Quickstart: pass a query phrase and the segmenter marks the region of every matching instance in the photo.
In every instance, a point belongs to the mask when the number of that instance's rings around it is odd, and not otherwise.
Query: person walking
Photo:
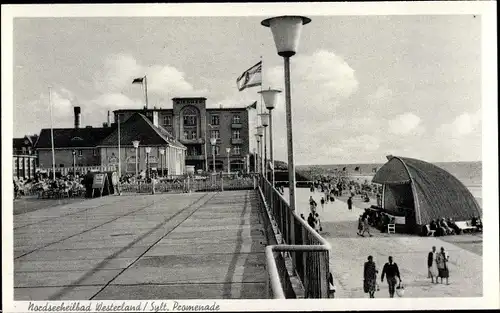
[[[347,201],[348,209],[348,210],[352,210],[352,196],[350,196]]]
[[[433,246],[431,251],[428,254],[427,264],[428,266],[428,278],[431,278],[431,282],[437,284],[438,282],[438,277],[437,258],[436,248],[437,247]],[[434,280],[435,277],[435,282]]]
[[[365,232],[369,232],[368,233],[370,237],[374,236],[370,233],[370,226],[368,220],[368,216],[366,215],[365,214],[362,218],[362,224],[363,226],[362,231],[360,235],[363,237]]]
[[[322,231],[321,221],[318,213],[315,213],[314,216],[314,229],[319,233],[321,231]]]
[[[325,201],[324,196],[323,198],[322,196],[320,201],[322,209],[324,209]]]
[[[371,256],[368,256],[368,261],[364,263],[364,289],[365,293],[369,293],[369,298],[374,298],[374,296],[376,289],[376,282],[378,270],[376,269],[376,265],[374,261],[373,260],[373,256],[369,255]]]
[[[440,282],[443,283],[443,278],[447,279],[446,280],[446,284],[449,285],[448,279],[449,277],[449,272],[447,264],[449,260],[449,255],[446,254],[445,251],[444,247],[441,247],[440,252],[437,254],[436,259],[437,267],[438,271],[438,275],[440,279]],[[437,282],[437,278],[436,276],[436,280]]]
[[[307,220],[308,225],[312,227],[314,230],[315,228],[315,219],[313,213],[311,212],[308,217]]]
[[[393,263],[393,258],[394,257],[390,256],[388,258],[388,262],[384,265],[383,270],[381,276],[381,282],[383,282],[385,276],[387,277],[387,281],[389,290],[389,294],[390,298],[394,298],[395,289],[397,282],[396,276],[399,280],[399,284],[400,283],[402,282],[398,266],[394,261]]]
[[[361,214],[358,219],[358,230],[357,234],[361,236],[361,234],[363,230],[363,217]]]

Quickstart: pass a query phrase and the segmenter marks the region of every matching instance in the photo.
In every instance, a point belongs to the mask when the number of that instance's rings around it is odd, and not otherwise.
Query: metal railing
[[[155,182],[146,182],[146,180],[138,180],[131,183],[122,183],[120,189],[122,193],[153,193],[153,187],[154,189],[154,193],[167,193],[204,192],[214,191],[235,190],[243,190],[254,189],[256,185],[255,179],[256,175],[252,174],[248,174],[240,176],[233,174],[222,174],[218,174],[203,176],[198,175],[192,176],[170,176],[167,178],[160,178],[155,180]]]
[[[330,298],[330,293],[328,279],[330,274],[329,267],[329,256],[331,248],[330,244],[323,238],[296,213],[291,210],[287,202],[283,197],[271,184],[266,178],[260,176],[259,183],[259,192],[262,203],[271,216],[281,234],[284,244],[266,246],[266,256],[269,279],[269,291],[272,297],[278,299],[286,298],[285,295],[296,294],[289,290],[292,286],[286,271],[279,267],[275,253],[287,254],[291,257],[293,271],[298,277],[304,288],[304,298]]]

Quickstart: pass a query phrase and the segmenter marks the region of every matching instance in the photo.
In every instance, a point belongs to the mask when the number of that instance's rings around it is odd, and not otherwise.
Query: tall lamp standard
[[[134,141],[132,141],[132,143],[135,149],[135,161],[136,159],[135,166],[135,173],[136,179],[138,176],[138,149],[140,141],[136,140]]]
[[[146,156],[146,178],[148,182],[150,178],[151,177],[150,173],[149,162],[149,156],[151,152],[151,147],[147,147],[145,148]]]
[[[164,170],[163,167],[163,155],[165,154],[165,150],[164,148],[160,148],[159,150],[160,156],[160,160],[161,176],[163,177]]]
[[[262,126],[258,126],[257,129],[257,133],[259,137],[259,141],[260,155],[261,156],[259,165],[260,167],[261,174],[264,175],[264,171],[263,160],[264,162],[263,153],[263,142],[262,138],[264,134],[264,127]]]
[[[273,126],[272,111],[276,106],[278,94],[282,92],[280,90],[272,89],[260,91],[264,100],[266,107],[269,111],[269,128],[270,128],[269,132],[270,136],[270,161],[272,169],[271,170],[271,178],[272,186],[276,185],[275,184],[274,162],[273,145]]]
[[[213,172],[215,175],[215,148],[217,141],[217,139],[215,138],[210,138],[210,142],[212,146],[212,150],[213,164]]]
[[[257,173],[260,173],[260,137],[257,132],[255,135],[257,144],[256,162],[255,167]]]
[[[72,151],[73,161],[73,176],[76,177],[76,150],[74,150]]]
[[[290,57],[296,54],[303,25],[310,23],[311,19],[303,16],[279,16],[266,19],[261,22],[261,25],[271,28],[272,33],[278,54],[284,58],[285,97],[286,101],[287,140],[288,152],[289,191],[290,195],[289,203],[292,211],[296,210],[295,179],[295,173],[294,154],[292,124],[291,96],[290,79]]]
[[[266,178],[267,179],[268,179],[267,174],[267,128],[269,125],[269,113],[265,112],[260,114],[261,120],[261,125],[263,126],[264,140],[264,155],[263,153],[264,159],[264,164],[263,173]]]
[[[231,149],[229,146],[227,149],[226,147],[227,159],[228,168],[227,171],[229,175],[230,173],[230,160],[229,160]]]

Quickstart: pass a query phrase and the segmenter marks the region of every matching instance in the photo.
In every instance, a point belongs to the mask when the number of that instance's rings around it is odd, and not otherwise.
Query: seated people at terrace
[[[455,234],[460,234],[461,232],[461,230],[450,217],[449,219],[448,217],[447,221],[446,221],[448,226],[453,229]]]
[[[471,220],[471,226],[475,227],[480,231],[482,231],[482,223],[480,218],[473,216]]]
[[[440,223],[439,221],[440,226],[444,228],[446,232],[447,235],[451,235],[455,233],[454,232],[453,229],[449,227],[444,218],[441,218]]]

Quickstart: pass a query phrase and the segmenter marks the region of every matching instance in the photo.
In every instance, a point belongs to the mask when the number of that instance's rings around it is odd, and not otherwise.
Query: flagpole
[[[147,75],[144,76],[144,81],[145,95],[146,109],[148,109],[148,103],[147,88]]]
[[[118,120],[118,186],[120,185],[121,173],[121,143],[120,124],[120,115],[118,112],[117,116]],[[120,188],[118,188],[118,193],[120,196]]]
[[[264,127],[264,157],[263,159],[264,165],[262,173],[267,180],[267,127]],[[261,114],[263,114],[263,92],[262,94],[263,88],[263,72],[264,74],[263,67],[263,59],[261,54],[260,58],[261,62],[261,75],[260,94],[261,110]]]
[[[51,95],[51,91],[52,87],[48,86],[49,92],[49,103],[50,113],[51,133],[51,139],[52,159],[52,163],[53,177],[54,182],[56,178],[55,173],[55,154],[54,143],[53,124],[53,115],[52,110]]]

